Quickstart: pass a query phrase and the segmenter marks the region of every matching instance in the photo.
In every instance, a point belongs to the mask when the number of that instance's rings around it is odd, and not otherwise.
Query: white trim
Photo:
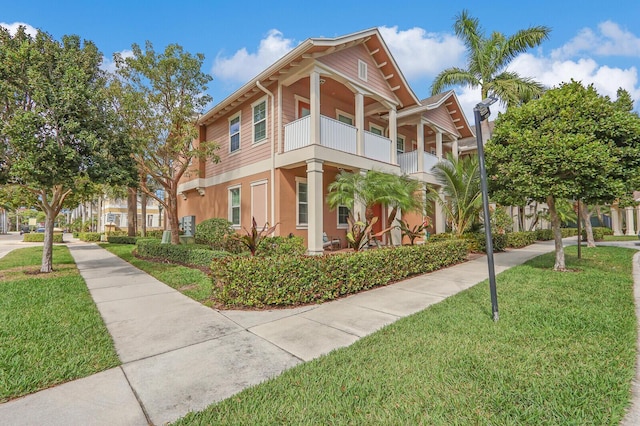
[[[396,151],[399,152],[403,153],[407,152],[406,149],[406,139],[404,135],[399,134],[397,135],[396,146]],[[398,140],[401,140],[402,142],[402,147],[403,147],[402,151],[398,150]]]
[[[383,137],[385,136],[385,132],[384,127],[381,126],[371,122],[369,124],[369,132],[375,134],[377,134],[371,129],[376,129],[380,131],[381,132],[379,135]]]
[[[228,194],[228,219],[232,224],[233,229],[240,229],[241,227],[242,219],[241,215],[242,195],[241,184],[230,186],[227,188]],[[232,194],[232,190],[238,189],[239,202],[238,209],[238,213],[239,223],[234,225],[233,220],[233,215]]]
[[[358,70],[357,74],[360,79],[364,81],[368,81],[368,64],[360,59],[358,59],[358,65],[357,63]]]
[[[241,147],[242,133],[242,111],[238,111],[237,113],[233,115],[228,118],[228,127],[227,125],[228,132],[228,138],[229,136],[228,143],[229,147],[228,152],[232,154],[240,151]],[[236,120],[234,119],[238,118],[238,133],[237,131],[238,137],[238,149],[231,151],[231,121]]]
[[[310,100],[301,96],[296,94],[295,96],[294,94],[295,104],[295,115],[296,119],[303,118],[299,116],[299,112],[300,108],[299,105],[301,102],[306,104],[310,106]]]
[[[268,141],[268,128],[267,124],[269,115],[268,110],[269,105],[268,101],[268,97],[266,95],[251,104],[251,113],[252,133],[252,137],[251,141],[252,145],[257,145],[264,142]],[[258,140],[255,140],[255,125],[261,122],[265,122],[265,126],[264,137]],[[264,107],[264,118],[257,123],[255,121],[255,107],[264,102],[265,106]]]
[[[355,115],[348,113],[337,108],[336,109],[336,120],[340,121],[339,118],[339,116],[343,116],[347,118],[350,118],[352,121],[350,125],[354,126],[355,124]]]
[[[309,204],[309,189],[308,185],[307,178],[295,177],[296,187],[295,189],[296,193],[296,206],[295,204],[296,212],[296,229],[308,229],[308,220],[309,212],[308,208]],[[307,199],[306,203],[307,207],[307,223],[299,223],[299,208],[300,204],[299,195],[299,185],[304,183],[307,187]]]

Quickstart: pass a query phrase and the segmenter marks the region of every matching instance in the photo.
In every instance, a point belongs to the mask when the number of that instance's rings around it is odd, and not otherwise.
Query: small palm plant
[[[245,235],[234,234],[233,238],[236,239],[246,247],[248,248],[252,256],[255,256],[258,249],[260,243],[264,238],[269,236],[275,231],[277,224],[270,227],[267,222],[260,231],[258,228],[257,223],[254,217],[252,217],[252,226],[249,231],[243,227]]]
[[[403,220],[397,219],[396,220],[401,231],[403,238],[406,236],[410,241],[410,245],[415,245],[415,239],[419,237],[424,236],[424,232],[430,225],[430,218],[427,217],[423,223],[416,225],[410,228],[408,222]]]
[[[346,235],[346,237],[349,246],[353,248],[357,252],[367,246],[371,238],[371,231],[373,227],[378,220],[378,217],[374,217],[369,221],[362,221],[360,216],[358,213],[358,220],[355,220],[353,216],[350,213],[347,219],[349,230]]]

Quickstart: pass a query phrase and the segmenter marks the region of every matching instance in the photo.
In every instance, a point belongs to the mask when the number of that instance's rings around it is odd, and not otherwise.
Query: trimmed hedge
[[[124,244],[136,244],[138,237],[120,236],[114,236],[110,235],[106,238],[109,243]]]
[[[578,234],[577,228],[561,228],[562,239],[563,238],[571,237],[573,236],[577,236]]]
[[[43,233],[25,233],[27,234],[23,234],[23,241],[26,242],[44,242],[44,238],[45,234]],[[61,233],[54,233],[53,236],[53,243],[63,243],[63,234]]]
[[[453,240],[419,245],[383,248],[354,252],[349,252],[320,256],[242,257],[231,256],[213,263],[211,267],[214,283],[211,296],[219,303],[228,307],[246,306],[251,307],[287,306],[309,303],[317,303],[378,286],[382,286],[407,277],[432,271],[465,260],[467,255],[466,241]]]
[[[101,233],[93,232],[80,232],[77,238],[78,238],[83,241],[88,242],[99,242],[101,239]]]
[[[196,243],[208,245],[215,250],[227,250],[228,242],[228,238],[236,233],[231,222],[223,218],[213,218],[202,221],[196,225],[195,235]]]
[[[507,247],[518,248],[522,248],[535,243],[536,239],[536,231],[522,231],[520,232],[510,232],[506,234],[507,238]]]
[[[554,239],[553,232],[551,229],[541,229],[534,231],[536,236],[536,240],[543,241],[547,241],[552,240]]]
[[[468,244],[468,250],[472,252],[486,252],[486,237],[484,232],[475,232],[471,233],[467,233],[463,234],[463,237]],[[500,252],[504,251],[507,246],[507,234],[492,234],[493,248],[494,252]]]
[[[306,250],[306,246],[304,244],[304,238],[297,236],[286,237],[284,236],[277,236],[273,237],[269,237],[265,238],[260,241],[256,255],[264,257],[279,256],[285,255],[292,256],[297,256],[305,254]]]
[[[593,235],[595,241],[603,241],[605,235],[613,235],[613,231],[609,228],[603,227],[592,227]],[[582,232],[582,240],[586,242],[586,230],[583,229],[581,232]],[[608,234],[608,232],[611,232],[611,234]]]
[[[232,255],[228,252],[211,250],[208,246],[192,244],[188,245],[182,245],[162,244],[159,240],[153,239],[139,239],[137,242],[137,252],[138,256],[150,258],[160,258],[172,263],[202,267],[209,267],[214,259],[220,259]]]

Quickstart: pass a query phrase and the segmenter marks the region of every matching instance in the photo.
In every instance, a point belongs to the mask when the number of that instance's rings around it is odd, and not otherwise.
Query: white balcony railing
[[[418,172],[418,151],[412,151],[410,152],[398,154],[398,163],[400,166],[402,173],[410,174]],[[439,162],[438,158],[434,155],[424,152],[423,155],[423,160],[424,172],[432,173],[432,168]]]
[[[320,125],[320,144],[325,147],[353,154],[356,154],[357,135],[357,129],[353,126],[325,116],[321,116]],[[286,152],[307,146],[311,143],[310,130],[310,115],[302,118],[285,125],[284,146],[284,151]],[[391,141],[381,136],[364,131],[364,156],[376,160],[391,163],[390,155]]]

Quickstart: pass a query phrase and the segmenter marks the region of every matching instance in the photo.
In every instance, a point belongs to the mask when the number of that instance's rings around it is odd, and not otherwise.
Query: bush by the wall
[[[88,242],[99,242],[101,239],[101,233],[93,232],[81,232],[78,234],[78,238],[83,241]]]
[[[23,234],[23,241],[26,242],[44,242],[44,238],[45,234],[43,233],[25,233],[27,234]],[[63,243],[63,237],[62,233],[54,233],[53,236],[53,243]]]
[[[213,218],[202,221],[196,225],[196,243],[201,244],[205,244],[216,250],[227,250],[227,241],[230,236],[236,233],[232,226],[231,222],[222,218]]]
[[[593,236],[595,241],[602,241],[604,240],[604,236],[607,235],[607,231],[611,231],[612,235],[612,231],[608,228],[604,227],[592,227]],[[586,230],[583,229],[581,232],[582,232],[582,240],[586,242]]]
[[[469,251],[478,253],[481,252],[486,252],[486,237],[484,232],[470,232],[463,234],[463,237],[467,243]],[[492,234],[493,248],[494,252],[499,252],[504,251],[507,245],[507,238],[506,234]]]
[[[106,238],[109,243],[122,244],[136,244],[138,237],[120,236],[114,236],[110,235]]]
[[[535,231],[536,239],[540,241],[547,241],[552,240],[554,239],[553,232],[551,229],[540,229]]]
[[[286,236],[278,236],[274,237],[269,237],[265,238],[260,241],[256,255],[265,257],[287,255],[292,256],[303,255],[306,251],[303,238],[298,236],[284,237]]]
[[[213,262],[211,268],[214,276],[213,297],[217,302],[229,307],[238,306],[260,307],[293,305],[331,300],[340,296],[383,285],[414,275],[428,272],[463,261],[467,255],[466,242],[461,240],[453,240],[412,246],[403,246],[319,256],[240,257],[236,256],[227,257],[218,262]]]
[[[577,228],[561,228],[561,229],[562,238],[573,237],[571,236],[576,236],[578,235]]]
[[[599,227],[602,231],[605,236],[608,235],[613,235],[613,229],[606,227]]]
[[[201,267],[209,267],[214,259],[219,259],[232,255],[228,252],[211,250],[208,246],[192,244],[190,245],[182,245],[162,244],[158,239],[139,239],[137,242],[137,255],[141,257],[158,259],[162,259],[172,263],[176,263]]]
[[[507,240],[507,247],[518,248],[522,248],[535,243],[536,239],[536,231],[522,231],[520,232],[510,232],[506,234]]]

